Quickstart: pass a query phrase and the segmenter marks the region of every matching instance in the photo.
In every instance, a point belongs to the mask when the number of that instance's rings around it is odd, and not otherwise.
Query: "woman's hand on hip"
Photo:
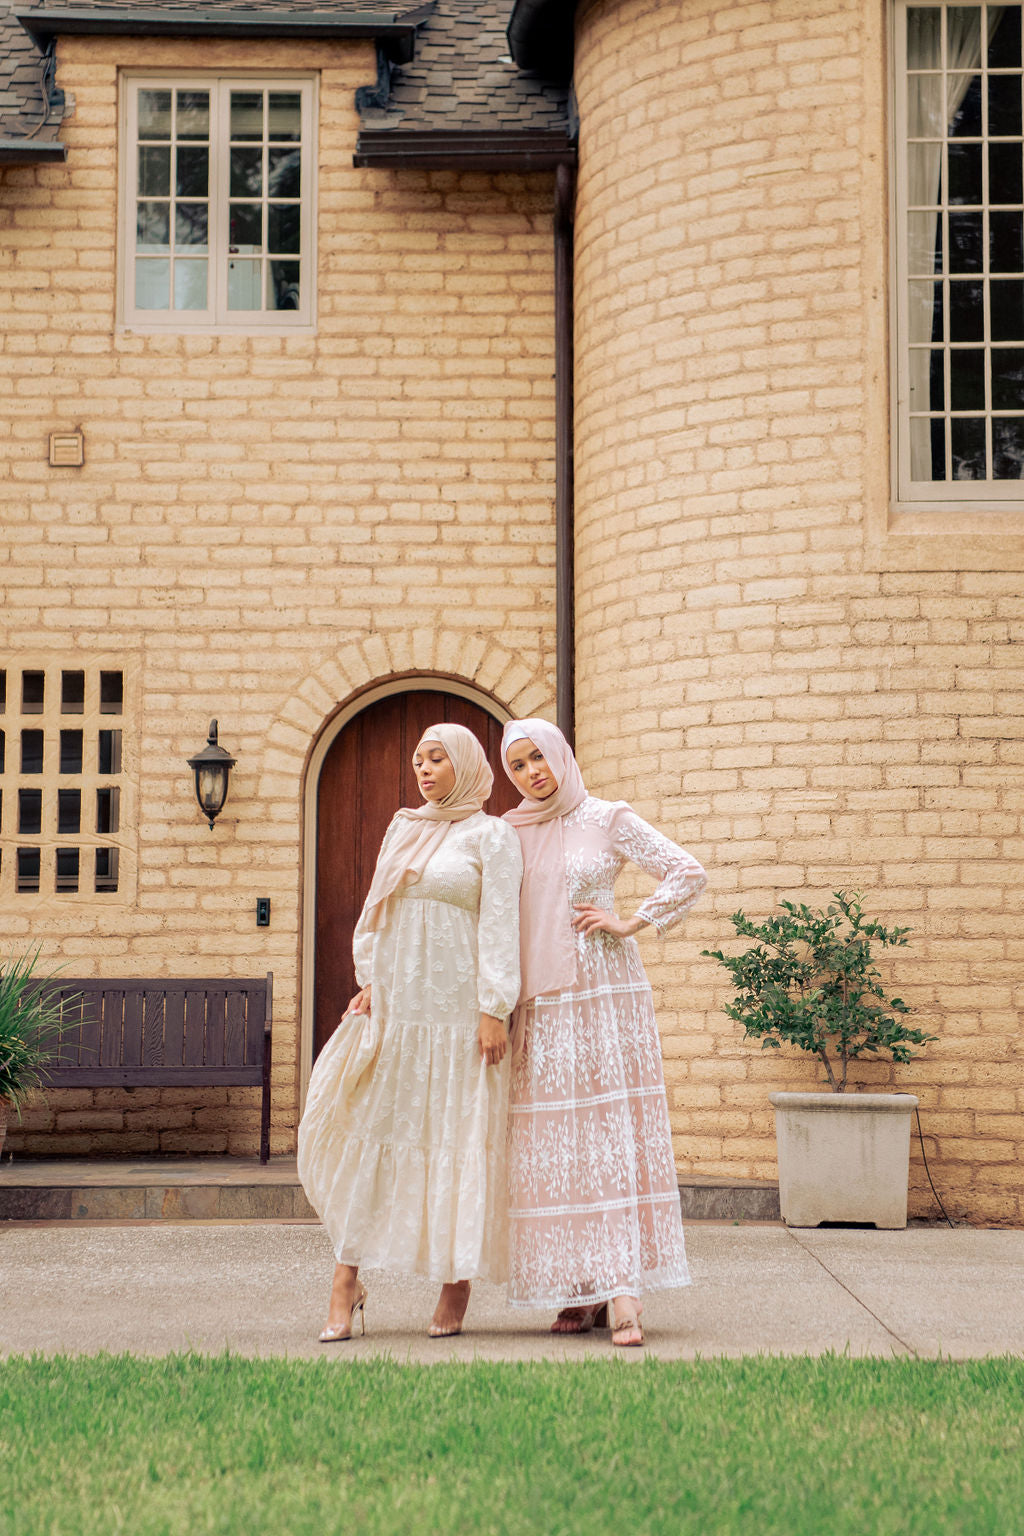
[[[359,1013],[369,1015],[371,1011],[371,992],[372,984],[366,984],[350,1001],[343,1016],[353,1013]]]
[[[481,1013],[478,1037],[481,1055],[488,1066],[501,1063],[508,1049],[508,1031],[504,1022],[486,1013]]]
[[[620,918],[613,913],[591,904],[574,904],[575,916],[572,920],[572,926],[585,937],[599,931],[606,932],[618,938],[630,937],[644,925],[644,920],[636,916],[626,919]]]

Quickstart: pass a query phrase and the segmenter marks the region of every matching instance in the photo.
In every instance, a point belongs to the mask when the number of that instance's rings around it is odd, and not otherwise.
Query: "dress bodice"
[[[518,927],[522,858],[517,834],[501,820],[479,812],[451,826],[417,880],[394,893],[389,899],[383,924],[376,931],[367,927],[365,906],[352,938],[356,977],[361,988],[373,980],[375,1005],[384,987],[397,986],[442,1018],[452,1010],[445,991],[449,982],[472,989],[481,1011],[503,1019],[509,1015],[517,999],[520,985]]]
[[[608,802],[589,795],[563,819],[567,890],[570,905],[589,904],[614,911],[616,879],[627,862],[634,863],[659,879],[658,887],[638,908],[636,913],[662,933],[681,919],[706,885],[706,873],[695,858],[647,823],[623,802]]]
[[[444,901],[473,914],[479,913],[484,863],[483,843],[487,822],[494,819],[480,813],[454,824],[428,862],[419,880],[395,893],[397,901]]]

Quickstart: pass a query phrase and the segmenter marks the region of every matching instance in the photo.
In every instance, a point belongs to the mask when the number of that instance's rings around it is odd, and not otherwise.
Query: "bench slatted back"
[[[46,988],[48,998],[60,1000],[67,1028],[54,1050],[54,1062],[47,1070],[47,1082],[55,1088],[146,1084],[263,1085],[269,977],[235,980],[61,979]]]

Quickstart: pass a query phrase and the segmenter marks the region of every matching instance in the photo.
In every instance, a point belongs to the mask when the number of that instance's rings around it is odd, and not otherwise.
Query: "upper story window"
[[[900,500],[940,505],[1024,501],[1024,132],[1022,128],[1021,5],[913,4],[897,0],[895,48],[897,319],[897,480]]]
[[[220,326],[285,329],[312,323],[314,141],[312,78],[192,77],[186,79],[155,76],[125,78],[125,146],[122,181],[122,318],[125,324],[152,327]]]

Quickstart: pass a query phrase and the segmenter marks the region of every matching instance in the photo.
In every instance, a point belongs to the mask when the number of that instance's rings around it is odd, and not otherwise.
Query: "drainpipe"
[[[556,647],[557,723],[571,746],[575,743],[575,651],[573,373],[573,208],[576,178],[572,166],[561,164],[556,167],[554,228],[555,282],[555,380],[556,384],[555,501],[556,535]]]

